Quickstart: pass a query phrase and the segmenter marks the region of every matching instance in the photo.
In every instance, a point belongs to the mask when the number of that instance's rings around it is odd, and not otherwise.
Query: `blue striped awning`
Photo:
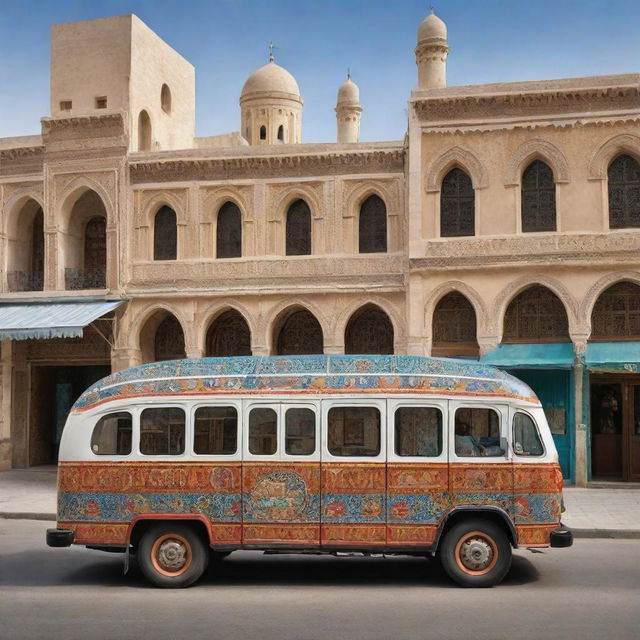
[[[15,340],[60,338],[83,337],[83,328],[98,318],[115,309],[125,301],[86,301],[8,304],[0,304],[0,340],[8,339]]]

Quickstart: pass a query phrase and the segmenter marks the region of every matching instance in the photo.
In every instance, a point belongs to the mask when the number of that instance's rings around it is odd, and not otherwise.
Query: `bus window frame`
[[[344,463],[353,462],[386,463],[387,457],[387,437],[386,433],[387,429],[387,399],[378,397],[360,398],[346,398],[342,397],[339,399],[323,399],[321,403],[322,407],[321,430],[322,435],[321,458],[323,462]],[[380,450],[377,456],[336,456],[331,454],[328,448],[328,414],[331,408],[340,408],[341,407],[369,407],[378,409],[380,414]]]
[[[222,398],[219,400],[209,401],[201,400],[191,405],[188,418],[189,436],[189,454],[195,461],[240,461],[242,458],[242,444],[243,414],[242,401],[235,399],[228,399]],[[195,427],[195,414],[198,409],[211,407],[232,407],[236,409],[237,415],[236,450],[234,454],[197,454],[194,449]]]
[[[288,402],[284,399],[280,404],[280,442],[282,443],[280,459],[293,462],[320,462],[321,458],[321,434],[320,425],[321,409],[320,402],[309,402],[299,401]],[[296,454],[288,454],[286,451],[286,411],[290,409],[309,409],[313,411],[315,416],[315,449],[313,453],[308,455]]]
[[[538,421],[531,412],[523,408],[516,406],[510,406],[510,439],[509,441],[513,451],[513,457],[518,459],[519,462],[531,461],[532,462],[539,462],[547,458],[547,448],[539,426]],[[543,453],[539,455],[532,455],[518,454],[515,450],[515,429],[514,420],[517,413],[523,413],[529,417],[533,422],[539,441],[542,445]]]
[[[281,430],[280,425],[281,421],[280,410],[280,400],[270,402],[267,400],[248,399],[242,401],[242,445],[241,452],[243,461],[259,461],[263,462],[274,461],[279,461],[281,457],[282,442],[281,441]],[[276,415],[276,451],[272,454],[252,454],[249,450],[249,420],[250,412],[254,409],[271,409],[275,411]]]
[[[91,456],[92,460],[105,462],[122,460],[124,461],[141,455],[139,451],[140,422],[139,420],[140,414],[138,405],[129,405],[121,407],[119,406],[114,407],[110,407],[97,412],[91,416],[92,425],[89,430],[87,448]],[[131,439],[131,451],[127,454],[97,454],[92,450],[91,443],[94,431],[100,419],[111,414],[127,412],[131,415],[132,422]]]
[[[192,459],[192,455],[189,451],[188,443],[192,436],[191,424],[189,418],[189,405],[186,403],[182,403],[167,401],[153,402],[137,405],[137,429],[136,454],[140,460],[149,461],[169,461],[185,459]],[[141,425],[142,414],[145,409],[163,409],[166,408],[177,408],[183,411],[185,419],[185,427],[184,434],[185,440],[182,454],[160,454],[156,455],[141,452],[141,438],[142,434]]]
[[[394,399],[387,399],[387,461],[397,463],[447,463],[449,444],[448,433],[449,429],[448,424],[448,404],[447,400],[439,400],[427,398],[423,400],[419,399],[407,400],[409,399]],[[395,415],[397,410],[403,408],[434,408],[440,410],[442,417],[442,450],[439,456],[402,456],[396,453],[395,446]]]
[[[448,429],[449,462],[482,463],[512,463],[512,450],[510,434],[510,403],[499,403],[471,401],[465,401],[449,400]],[[499,456],[460,456],[456,454],[455,443],[455,416],[458,409],[486,409],[493,410],[499,415],[499,436],[501,441],[506,437],[507,447],[504,453]]]

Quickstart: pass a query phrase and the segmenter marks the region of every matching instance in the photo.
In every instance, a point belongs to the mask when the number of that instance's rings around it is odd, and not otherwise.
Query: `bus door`
[[[447,400],[415,400],[389,399],[387,403],[387,544],[401,547],[430,546],[434,541],[440,522],[449,509],[448,446],[446,435]]]
[[[288,547],[316,546],[320,544],[320,470],[319,403],[310,402],[272,403],[245,401],[245,420],[242,473],[243,545],[280,545]]]
[[[326,547],[338,547],[343,546],[369,548],[376,545],[386,545],[386,444],[385,427],[386,401],[382,399],[322,400],[322,421],[323,425],[322,460],[321,544]]]
[[[507,444],[509,431],[509,414],[507,405],[450,400],[449,405],[449,483],[452,507],[467,505],[488,505],[500,507],[508,514],[512,514],[513,496],[513,474],[510,450]]]

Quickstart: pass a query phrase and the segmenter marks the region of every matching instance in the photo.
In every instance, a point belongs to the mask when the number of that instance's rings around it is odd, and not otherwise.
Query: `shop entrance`
[[[591,441],[592,475],[593,480],[602,479],[632,481],[640,481],[640,377],[622,377],[607,376],[606,378],[593,377],[590,389]]]
[[[31,370],[31,386],[29,438],[29,466],[44,464],[53,464],[57,462],[60,439],[67,416],[74,402],[87,387],[110,373],[110,365],[95,365],[93,366],[33,366]]]

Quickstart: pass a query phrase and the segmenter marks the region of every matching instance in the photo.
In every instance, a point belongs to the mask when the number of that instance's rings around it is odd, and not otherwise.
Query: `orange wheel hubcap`
[[[457,566],[466,574],[476,576],[484,575],[490,572],[495,566],[498,560],[499,552],[496,544],[492,537],[485,533],[480,531],[472,531],[461,537],[455,548],[455,558]]]
[[[192,561],[192,550],[188,541],[182,536],[178,534],[167,534],[158,538],[154,543],[151,550],[151,561],[154,569],[164,576],[171,577],[179,576],[185,573],[188,569]]]

